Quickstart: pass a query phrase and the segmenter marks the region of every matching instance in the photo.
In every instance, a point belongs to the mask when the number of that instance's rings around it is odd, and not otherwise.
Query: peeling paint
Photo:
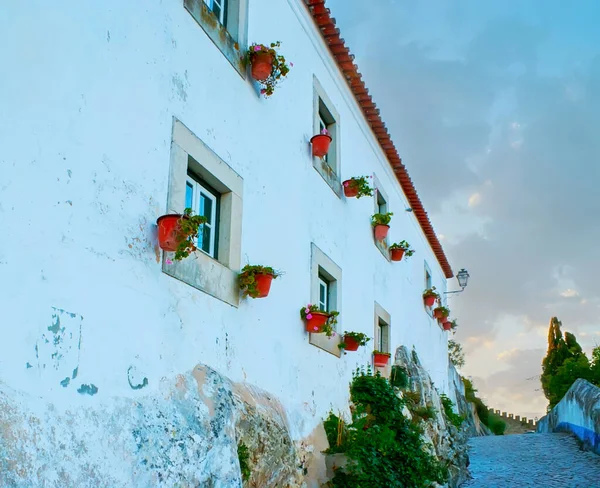
[[[60,382],[61,386],[66,387],[68,386],[70,382],[70,378],[68,377],[65,378],[65,379]]]
[[[98,391],[98,389],[96,386],[92,384],[88,385],[86,384],[82,384],[77,390],[78,393],[83,394],[87,394],[91,396],[95,395]]]

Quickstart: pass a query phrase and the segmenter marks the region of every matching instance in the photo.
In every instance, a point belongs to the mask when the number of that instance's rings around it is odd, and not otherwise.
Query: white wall
[[[80,2],[71,0],[59,4],[37,1],[4,4],[0,24],[0,58],[4,70],[0,82],[0,216],[5,236],[0,242],[1,307],[4,312],[0,350],[0,381],[66,408],[78,403],[109,402],[112,396],[144,396],[158,387],[158,381],[205,362],[234,380],[251,382],[279,396],[288,411],[297,437],[307,436],[330,408],[345,409],[352,370],[370,361],[370,347],[337,358],[309,344],[297,311],[309,298],[310,243],[314,242],[343,269],[342,329],[373,333],[373,307],[376,300],[392,315],[392,345],[414,346],[437,387],[448,392],[447,336],[422,308],[423,262],[428,261],[436,288],[446,290],[446,280],[413,215],[403,210],[409,205],[300,0],[251,0],[249,16],[249,42],[282,41],[282,52],[295,66],[270,101],[259,97],[254,86],[240,77],[178,0]],[[162,273],[156,243],[155,219],[165,212],[173,116],[180,120],[244,178],[242,261],[284,269],[267,299],[244,301],[238,310]],[[417,252],[408,262],[388,263],[373,243],[369,218],[373,211],[372,199],[338,199],[313,167],[308,141],[312,135],[313,73],[317,76],[341,116],[342,178],[376,173],[390,199],[392,241],[408,240]],[[64,318],[66,336],[56,348],[39,351],[54,315]],[[135,392],[128,384],[127,371],[132,365],[150,384]],[[76,366],[79,375],[65,388],[57,381]],[[79,384],[94,384],[99,390],[95,396],[77,394]],[[54,311],[52,307],[73,313],[74,317]],[[52,350],[64,356],[50,359]]]

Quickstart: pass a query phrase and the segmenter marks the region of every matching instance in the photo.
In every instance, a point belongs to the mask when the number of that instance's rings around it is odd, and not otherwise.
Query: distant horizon
[[[595,247],[600,238],[600,226],[595,219],[600,209],[595,193],[600,174],[600,144],[593,130],[600,126],[600,31],[593,20],[600,17],[600,2],[585,0],[566,5],[559,0],[488,2],[427,0],[416,4],[407,0],[382,0],[368,4],[357,0],[326,0],[377,105],[436,230],[453,269],[467,268],[472,278],[464,293],[450,296],[449,306],[459,325],[455,339],[464,345],[466,364],[461,373],[471,378],[488,407],[532,418],[545,416],[547,403],[539,383],[549,320],[555,315],[563,324],[563,330],[573,332],[587,355],[600,340],[600,295],[595,284]]]

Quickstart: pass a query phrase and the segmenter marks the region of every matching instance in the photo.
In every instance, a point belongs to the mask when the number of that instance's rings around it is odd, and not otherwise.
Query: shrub
[[[452,424],[459,429],[462,423],[465,419],[464,417],[458,414],[454,413],[453,408],[454,404],[451,399],[444,394],[440,395],[441,400],[444,410],[445,415]]]
[[[406,369],[398,365],[394,365],[391,369],[390,380],[391,385],[398,388],[403,389],[407,387],[409,382],[409,378]]]
[[[395,393],[390,383],[377,372],[374,376],[369,368],[365,370],[357,370],[350,386],[350,395],[353,406],[352,422],[349,426],[345,452],[349,461],[343,472],[338,470],[331,482],[331,486],[349,488],[379,488],[428,487],[434,482],[444,483],[447,477],[447,470],[435,457],[423,450],[424,444],[420,436],[420,430],[402,415],[404,403]],[[332,432],[333,423],[331,421],[327,429]]]
[[[237,452],[238,456],[242,478],[245,481],[249,479],[251,475],[251,470],[248,463],[249,459],[249,451],[247,446],[242,442],[238,446]]]

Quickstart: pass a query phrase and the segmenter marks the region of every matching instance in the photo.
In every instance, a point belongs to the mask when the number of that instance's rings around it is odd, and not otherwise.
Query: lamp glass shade
[[[469,273],[464,269],[461,269],[457,275],[457,279],[461,288],[465,288],[467,285],[469,277]]]

